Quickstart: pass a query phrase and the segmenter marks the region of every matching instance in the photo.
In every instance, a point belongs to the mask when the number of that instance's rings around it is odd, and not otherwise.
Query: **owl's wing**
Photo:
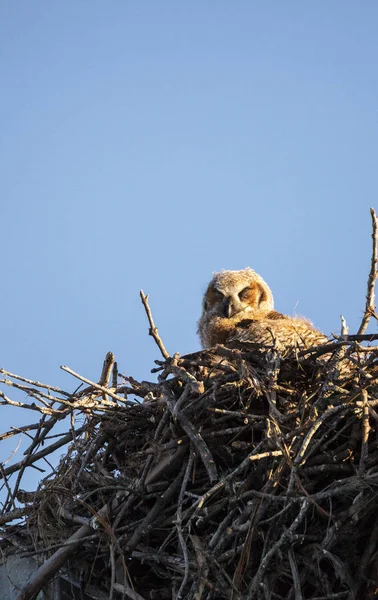
[[[326,343],[329,339],[319,331],[314,328],[310,322],[304,319],[287,317],[276,312],[273,317],[259,320],[249,320],[242,321],[235,327],[235,331],[231,334],[228,340],[230,342],[251,342],[260,344],[267,349],[275,348],[284,356],[294,354],[300,350]]]

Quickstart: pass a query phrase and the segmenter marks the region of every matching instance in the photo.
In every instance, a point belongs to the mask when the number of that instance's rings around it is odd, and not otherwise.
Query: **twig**
[[[112,386],[115,390],[117,388],[118,384],[118,365],[116,361],[115,361],[113,365],[112,378]]]
[[[200,433],[191,422],[186,415],[185,416],[181,410],[177,413],[175,412],[176,402],[173,398],[171,391],[166,386],[167,392],[167,405],[172,416],[176,418],[182,428],[188,436],[194,446],[198,451],[205,467],[211,484],[218,480],[218,474],[213,457],[206,443]],[[187,392],[184,390],[183,395]]]
[[[304,456],[307,449],[312,438],[315,434],[319,428],[329,417],[333,415],[349,408],[349,406],[346,402],[337,406],[328,408],[316,421],[311,428],[307,434],[297,455],[294,460],[294,467],[299,465],[299,464],[303,465],[305,461],[303,461]]]
[[[309,506],[308,500],[303,500],[299,513],[291,525],[282,535],[276,543],[271,548],[262,559],[256,574],[253,579],[246,600],[252,600],[257,597],[257,591],[264,574],[270,563],[275,553],[285,544],[293,540],[294,533],[302,522],[308,510]]]
[[[50,390],[51,391],[56,392],[62,395],[69,397],[71,396],[71,393],[66,392],[60,388],[29,379],[12,373],[8,371],[3,368],[0,368],[0,373],[4,375],[24,382],[32,385],[38,388],[38,387]]]
[[[302,594],[299,574],[297,565],[294,553],[292,548],[290,548],[288,554],[290,566],[292,574],[293,581],[294,587],[294,594],[295,600],[303,600],[303,596]]]
[[[45,437],[50,428],[47,428],[41,435],[41,430],[43,429],[44,421],[45,417],[43,416],[40,422],[40,426],[36,433],[36,436],[27,450],[24,452],[25,458],[21,467],[18,473],[16,481],[14,485],[13,494],[13,502],[17,496],[23,475],[26,469],[29,464],[29,460],[32,455],[33,451]]]
[[[171,358],[165,347],[158,333],[158,329],[155,325],[152,315],[151,310],[149,306],[148,301],[149,296],[144,294],[145,293],[140,289],[140,295],[150,326],[149,331],[149,335],[151,335],[154,339],[161,352],[162,356],[166,359]]]
[[[35,424],[28,425],[21,427],[12,427],[10,431],[5,432],[2,434],[0,434],[0,441],[12,437],[21,433],[25,433],[28,431],[39,429],[39,423],[35,423]]]
[[[111,567],[110,586],[109,596],[109,600],[113,600],[113,596],[114,586],[116,578],[116,571],[115,556],[115,552],[114,545],[110,539],[109,546],[110,563]]]
[[[110,376],[114,362],[114,355],[110,350],[106,355],[103,365],[103,367],[100,379],[98,383],[102,386],[108,388],[109,380],[110,380]],[[103,393],[103,399],[106,403],[109,402],[108,394]]]
[[[0,401],[0,405],[8,405],[20,408],[23,408],[39,412],[45,415],[61,414],[65,411],[61,411],[48,407],[42,406],[38,406],[35,404],[29,404],[22,402],[14,401],[8,397],[0,390],[0,398],[3,398],[3,401]]]
[[[298,358],[307,357],[316,358],[321,356],[325,354],[334,352],[337,348],[348,345],[352,347],[352,342],[370,342],[378,340],[378,334],[363,334],[359,335],[355,334],[349,335],[347,340],[332,341],[326,344],[322,344],[318,346],[313,346],[299,352],[298,353]],[[359,350],[373,350],[373,348],[359,348]]]
[[[207,501],[216,493],[225,487],[226,484],[233,480],[236,476],[244,471],[250,463],[251,457],[254,455],[258,455],[259,450],[263,444],[261,441],[255,448],[234,470],[208,490],[198,499],[197,503],[197,507],[196,511],[192,517],[196,516],[197,512],[202,509],[206,501]]]
[[[109,389],[86,378],[73,371],[73,370],[66,366],[62,365],[60,368],[64,371],[70,374],[76,378],[82,381],[95,389],[100,391],[110,396],[119,402],[123,405],[129,402]],[[111,406],[115,406],[115,404],[109,402]]]
[[[14,510],[0,515],[0,525],[4,525],[4,524],[23,517],[27,515],[31,512],[31,507],[25,506],[21,508],[17,508]]]
[[[148,529],[157,517],[159,513],[173,497],[178,489],[183,477],[185,465],[183,467],[178,475],[170,485],[163,495],[157,500],[155,504],[144,519],[140,526],[136,528],[131,538],[127,544],[127,552],[130,552],[135,549],[142,537],[147,534]]]
[[[200,382],[191,374],[184,368],[180,366],[178,366],[179,354],[175,353],[171,360],[167,365],[164,374],[163,378],[165,379],[167,374],[172,373],[179,379],[189,384],[191,391],[192,391],[198,394],[204,394],[204,386],[203,382]]]
[[[6,475],[4,472],[4,468],[2,463],[0,463],[0,471],[1,477],[4,481],[4,484],[7,490],[8,494],[6,499],[4,503],[4,511],[7,512],[11,509],[12,505],[14,510],[16,510],[16,506],[14,501],[15,499],[10,488],[8,480]]]
[[[199,600],[201,600],[204,589],[206,585],[206,581],[208,576],[209,568],[207,561],[207,557],[205,552],[202,546],[199,536],[193,535],[189,535],[190,539],[192,543],[196,555],[199,572],[198,573],[198,591],[194,597]]]
[[[32,550],[33,551],[24,552],[19,555],[20,558],[24,558],[36,556],[40,554],[44,554],[45,555],[50,552],[54,550],[58,550],[72,545],[73,544],[77,544],[77,540],[71,540],[71,542],[69,538],[69,540],[41,548]],[[93,533],[82,538],[82,543],[91,542],[98,539],[99,535],[98,533]],[[108,600],[108,597],[105,599]]]
[[[61,439],[40,451],[31,456],[27,460],[27,466],[30,466],[34,463],[56,450],[69,443],[73,438],[73,433],[69,432],[63,437]],[[11,474],[17,471],[25,465],[26,458],[4,469],[4,473],[6,476]],[[76,436],[83,432],[86,427],[82,427],[75,431]]]
[[[370,210],[372,221],[373,232],[372,233],[372,248],[371,267],[368,279],[366,299],[365,312],[360,326],[357,333],[358,335],[363,334],[366,330],[370,319],[375,310],[375,283],[377,276],[378,245],[378,220],[374,209],[372,207]]]
[[[1,379],[0,383],[20,390],[24,392],[28,395],[38,400],[43,403],[46,408],[53,410],[58,410],[53,407],[54,403],[59,402],[61,403],[61,406],[57,409],[66,412],[65,407],[75,408],[77,405],[76,403],[71,401],[53,396],[49,394],[46,394],[37,389],[22,385],[7,379]],[[50,403],[47,402],[43,399],[50,400]],[[63,419],[64,414],[63,412],[62,417]]]
[[[110,379],[110,375],[114,361],[114,355],[112,352],[108,352],[106,355],[103,365],[103,367],[100,379],[98,383],[100,386],[107,387]]]
[[[254,455],[249,456],[249,459],[251,462],[260,460],[264,458],[280,456],[284,453],[280,450],[276,450],[278,451],[269,451]]]
[[[131,600],[146,600],[140,594],[134,591],[131,587],[124,583],[123,585],[122,585],[118,583],[114,583],[114,590],[124,595]]]
[[[358,573],[361,583],[366,579],[367,575],[366,571],[372,556],[376,549],[377,542],[378,538],[378,520],[376,520],[371,533],[369,540],[367,544],[360,563],[359,566]]]
[[[189,577],[189,554],[187,545],[182,530],[182,504],[193,466],[194,460],[194,452],[192,451],[189,456],[181,487],[177,506],[176,517],[176,528],[179,541],[184,560],[185,569],[184,576],[177,594],[177,600],[184,598],[183,594]]]
[[[365,470],[365,464],[368,457],[368,441],[370,429],[369,420],[369,410],[368,395],[366,390],[362,390],[363,405],[362,426],[362,440],[360,461],[358,471],[359,476],[362,476]]]

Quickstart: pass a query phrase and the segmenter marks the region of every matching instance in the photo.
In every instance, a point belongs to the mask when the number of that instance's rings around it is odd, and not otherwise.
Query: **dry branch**
[[[158,329],[155,325],[149,305],[148,300],[149,296],[144,294],[144,292],[140,289],[140,296],[144,307],[146,312],[150,327],[149,329],[149,333],[154,339],[164,359],[168,359],[170,355],[167,351],[158,333]]]
[[[363,318],[357,334],[360,335],[366,331],[369,321],[372,315],[376,316],[375,313],[375,293],[374,289],[377,276],[378,246],[378,220],[374,209],[372,207],[370,210],[372,221],[372,248],[371,267],[368,280],[367,289],[365,310]]]

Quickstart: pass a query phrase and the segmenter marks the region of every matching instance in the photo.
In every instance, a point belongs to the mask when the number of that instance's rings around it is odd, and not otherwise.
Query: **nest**
[[[378,338],[362,334],[372,313],[376,252],[375,244],[364,319],[358,335],[348,336],[346,332],[336,341],[283,360],[275,350],[247,344],[216,348],[185,356],[168,356],[153,322],[146,297],[142,294],[151,331],[165,359],[157,365],[158,382],[139,382],[119,375],[112,353],[107,354],[99,384],[62,367],[87,385],[85,389],[71,393],[0,370],[5,376],[1,382],[29,395],[28,401],[14,401],[1,391],[2,403],[42,412],[41,421],[3,434],[2,439],[23,431],[33,438],[22,460],[0,469],[7,494],[0,517],[3,556],[35,557],[39,566],[19,592],[16,600],[33,600],[42,589],[64,600],[131,599],[247,600],[368,599],[378,598],[378,412],[378,347],[364,347],[364,341]],[[64,447],[65,455],[32,493],[21,490],[24,472],[40,465],[50,454]]]
[[[377,381],[378,349],[364,347],[356,341],[338,342],[310,351],[310,356],[283,360],[273,351],[267,353],[253,347],[219,348],[182,357],[175,356],[159,364],[159,383],[137,382],[130,378],[111,395],[132,394],[143,401],[117,400],[93,386],[68,399],[59,394],[62,412],[74,408],[82,414],[58,440],[72,440],[57,469],[32,493],[9,488],[2,523],[23,515],[23,522],[3,526],[3,551],[38,557],[42,566],[18,598],[28,599],[59,573],[75,587],[79,581],[85,598],[179,599],[330,598],[375,598],[378,585],[378,511]],[[57,442],[39,450],[41,443],[59,422],[58,412],[42,419],[31,450],[19,470],[52,452]],[[333,351],[320,361],[318,355],[332,346]],[[23,507],[9,511],[16,497]],[[114,365],[109,354],[108,365]]]

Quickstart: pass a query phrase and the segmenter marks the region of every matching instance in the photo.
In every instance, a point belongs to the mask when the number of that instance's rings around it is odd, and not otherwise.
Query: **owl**
[[[284,357],[295,355],[297,351],[328,342],[328,338],[315,328],[308,320],[298,317],[290,317],[275,311],[272,292],[262,277],[249,268],[243,270],[215,273],[204,295],[202,313],[198,323],[198,331],[203,348],[208,348],[218,344],[228,344],[232,342],[252,342],[261,344],[264,349],[274,348]]]

